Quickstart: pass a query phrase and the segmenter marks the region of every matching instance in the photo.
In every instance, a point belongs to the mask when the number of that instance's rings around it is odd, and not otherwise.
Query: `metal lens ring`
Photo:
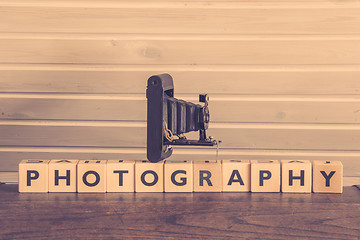
[[[201,108],[199,116],[199,122],[200,128],[205,130],[208,129],[209,124],[210,120],[209,108],[206,106],[205,106]]]

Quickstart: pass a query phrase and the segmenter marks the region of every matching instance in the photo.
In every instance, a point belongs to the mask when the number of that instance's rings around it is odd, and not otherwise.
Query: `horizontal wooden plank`
[[[86,100],[82,99],[16,99],[6,99],[0,98],[0,119],[58,119],[81,120],[146,120],[146,102],[144,99],[131,101],[127,100],[108,100],[90,99]]]
[[[353,2],[344,7],[340,4],[324,5],[315,4],[313,8],[308,3],[299,8],[299,4],[288,4],[273,6],[269,4],[264,6],[253,4],[230,2],[213,5],[209,3],[195,6],[195,4],[185,5],[187,3],[172,5],[161,3],[150,6],[142,5],[142,3],[128,3],[124,6],[114,6],[90,8],[84,2],[82,7],[41,6],[37,7],[33,6],[18,7],[4,6],[0,7],[0,32],[45,32],[90,33],[164,33],[207,34],[211,33],[222,34],[343,34],[360,34],[360,8],[358,4]]]
[[[360,97],[358,96],[294,96],[284,96],[222,95],[210,95],[210,102],[209,106],[210,110],[211,121],[216,122],[276,122],[299,123],[360,123]],[[146,121],[146,100],[144,94],[112,95],[82,95],[60,94],[0,94],[0,120],[14,119],[31,120],[41,120],[45,119],[64,120],[102,120],[111,121],[115,120],[138,121]],[[191,95],[182,97],[184,96],[179,95],[179,99],[193,102],[197,102],[196,96]]]
[[[131,1],[125,0],[86,0],[86,8],[163,8],[243,8],[247,9],[258,8],[301,8],[299,9],[308,8],[356,8],[360,7],[357,0],[336,1],[326,0],[303,0],[299,1],[283,0],[273,0],[269,1],[263,0],[255,0],[251,1],[247,0],[239,0],[235,1],[229,0],[209,0],[205,2],[201,0],[194,0],[190,1],[186,0],[158,0],[154,1],[140,0],[135,0]],[[42,7],[65,8],[84,8],[84,0],[5,0],[1,0],[1,6],[25,7]]]
[[[12,145],[23,146],[27,145],[40,146],[98,146],[121,147],[134,147],[145,146],[146,127],[141,128],[121,126],[115,127],[92,127],[94,126],[86,127],[66,126],[62,127],[58,126],[0,126],[0,131],[3,132],[2,139],[0,139],[0,145]]]
[[[139,160],[146,159],[146,148],[102,148],[70,147],[66,148],[62,147],[0,147],[0,171],[17,171],[19,162],[24,159],[135,159]],[[242,149],[227,149],[221,148],[217,159],[277,159],[281,160],[286,159],[300,160],[298,159],[317,160],[341,160],[344,166],[344,176],[351,177],[360,177],[360,165],[359,163],[360,151],[325,151],[293,150],[276,150],[270,149],[264,150]],[[215,149],[185,148],[175,148],[173,153],[169,160],[182,160],[186,159],[197,160],[215,160],[216,156]]]
[[[219,124],[213,123],[208,131],[208,135],[222,141],[222,146],[233,148],[266,149],[301,149],[324,150],[360,150],[358,142],[360,141],[360,125],[354,124],[247,124]],[[26,125],[0,125],[0,145],[7,146],[81,146],[108,147],[146,147],[146,128],[145,124],[120,122],[115,125],[103,126],[99,126],[97,122],[94,126],[87,122],[83,125],[71,125],[55,122],[54,124]],[[194,131],[188,135],[190,139],[195,139],[199,137]]]
[[[117,40],[113,39],[103,40],[41,39],[0,39],[0,63],[45,63],[60,64],[64,63],[85,64],[185,64],[189,65],[196,64],[281,64],[285,65],[296,64],[360,64],[360,39],[306,39],[300,40],[290,39],[267,40],[262,36],[261,39],[250,39],[216,40],[212,39],[186,40],[165,39],[143,40]]]
[[[211,120],[218,122],[278,122],[301,123],[359,123],[360,108],[359,107],[359,98],[355,97],[351,99],[344,97],[337,98],[332,96],[326,97],[297,96],[299,97],[289,96],[234,96],[218,97],[215,94],[210,100],[209,106],[211,113]]]
[[[14,184],[18,183],[18,171],[14,172],[1,172],[0,170],[0,183]]]
[[[136,65],[128,66],[112,65],[108,66],[100,65],[59,65],[53,64],[31,65],[1,64],[0,69],[0,78],[1,92],[36,92],[91,93],[144,93],[147,80],[151,75],[167,72],[174,76],[175,94],[205,92],[211,94],[299,94],[358,94],[360,90],[360,65],[347,66],[343,65],[301,65],[287,66],[277,65],[265,66],[261,65],[195,66],[150,65],[140,66]]]
[[[261,148],[284,149],[317,149],[340,150],[359,150],[357,142],[360,139],[360,131],[351,127],[347,129],[333,129],[340,126],[337,126],[328,128],[314,125],[313,128],[308,126],[286,125],[288,126],[274,126],[270,124],[265,124],[261,126],[257,126],[257,124],[241,124],[242,125],[229,126],[229,128],[210,128],[208,132],[208,136],[213,136],[217,139],[222,140],[224,147],[239,148]],[[255,128],[251,128],[252,125]]]

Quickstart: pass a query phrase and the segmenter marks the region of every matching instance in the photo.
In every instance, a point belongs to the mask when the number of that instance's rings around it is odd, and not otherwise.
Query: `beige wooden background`
[[[324,159],[343,160],[346,186],[360,181],[360,1],[301,0],[242,1],[144,0],[0,0],[0,181],[15,182],[19,160],[26,158],[68,158],[83,159],[146,158],[146,106],[145,91],[147,78],[153,74],[167,72],[174,76],[175,84],[175,97],[196,101],[198,93],[210,93],[211,124],[209,134],[221,140],[220,158],[268,159]],[[176,148],[171,159],[215,159],[215,148]]]

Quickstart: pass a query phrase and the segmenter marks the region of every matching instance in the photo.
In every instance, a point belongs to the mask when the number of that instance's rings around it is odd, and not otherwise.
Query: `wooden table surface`
[[[360,190],[356,187],[344,187],[344,194],[295,194],[273,193],[145,193],[118,193],[96,194],[58,193],[41,194],[17,193],[17,185],[2,184],[0,188],[0,239],[115,239],[131,238],[152,239],[178,239],[182,238],[195,239],[346,239],[360,239]]]

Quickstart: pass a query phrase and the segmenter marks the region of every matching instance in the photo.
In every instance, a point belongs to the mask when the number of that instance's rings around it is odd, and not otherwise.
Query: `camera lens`
[[[199,123],[200,129],[206,130],[206,128],[207,130],[209,125],[210,119],[209,108],[206,106],[205,106],[201,108],[199,116]]]

